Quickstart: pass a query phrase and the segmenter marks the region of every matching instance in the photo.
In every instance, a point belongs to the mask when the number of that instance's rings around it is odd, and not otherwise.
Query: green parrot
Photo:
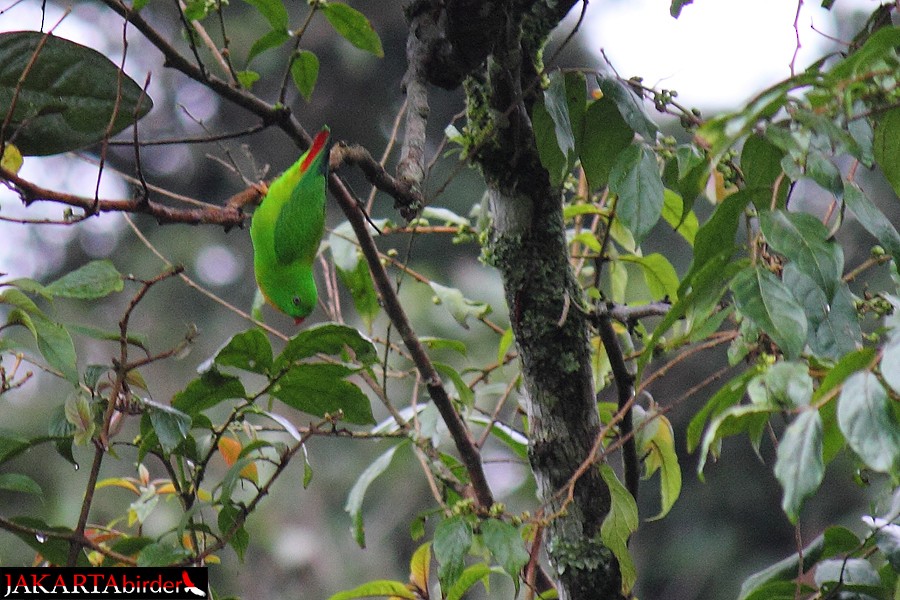
[[[256,281],[265,299],[276,308],[294,318],[298,325],[314,310],[317,300],[317,291],[312,267],[324,230],[326,190],[326,181],[329,167],[330,131],[326,125],[315,137],[308,151],[272,183],[260,205],[253,214],[250,231],[254,252],[254,266]]]

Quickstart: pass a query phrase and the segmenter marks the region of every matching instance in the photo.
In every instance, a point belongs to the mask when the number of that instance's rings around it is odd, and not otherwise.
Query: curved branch
[[[11,172],[0,168],[0,180],[7,182],[8,187],[17,192],[26,206],[43,201],[54,202],[83,210],[86,216],[106,212],[123,212],[148,215],[153,217],[161,224],[180,223],[193,225],[206,224],[222,226],[227,230],[236,226],[242,226],[247,216],[241,210],[241,206],[259,199],[261,191],[256,188],[249,188],[236,195],[224,206],[206,206],[201,208],[179,209],[138,197],[130,199],[98,199],[46,189],[26,180]]]
[[[390,175],[379,162],[375,160],[367,149],[357,144],[350,145],[340,140],[332,149],[329,161],[332,170],[339,168],[343,164],[354,165],[360,168],[367,180],[378,189],[390,195],[395,199],[394,206],[407,221],[414,219],[424,205],[424,199],[418,189]]]

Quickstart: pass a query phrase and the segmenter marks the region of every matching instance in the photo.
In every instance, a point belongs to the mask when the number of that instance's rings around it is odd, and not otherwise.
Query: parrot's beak
[[[300,325],[304,322],[305,318],[306,317],[298,317],[294,319],[295,323],[295,325]]]

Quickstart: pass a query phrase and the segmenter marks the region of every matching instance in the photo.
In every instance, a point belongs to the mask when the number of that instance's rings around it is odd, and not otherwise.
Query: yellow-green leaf
[[[622,592],[627,598],[636,581],[636,568],[628,548],[628,540],[630,536],[638,527],[638,514],[636,502],[630,493],[619,481],[611,467],[607,464],[601,464],[599,468],[602,477],[610,492],[611,500],[610,510],[601,526],[601,537],[604,543],[614,554],[619,563],[622,585]]]

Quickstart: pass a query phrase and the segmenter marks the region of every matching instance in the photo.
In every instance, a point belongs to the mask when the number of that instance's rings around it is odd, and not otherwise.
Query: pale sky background
[[[580,33],[580,41],[599,56],[602,47],[621,76],[643,75],[646,84],[677,90],[681,104],[700,107],[706,115],[737,105],[765,87],[791,75],[789,66],[797,44],[793,25],[799,1],[801,6],[797,25],[802,45],[796,65],[799,71],[834,45],[821,34],[835,35],[835,16],[819,7],[819,0],[698,0],[684,8],[678,20],[669,15],[669,0],[592,0]],[[106,215],[89,220],[76,228],[61,226],[26,227],[0,221],[0,274],[40,277],[47,267],[61,260],[65,242],[76,237],[90,254],[101,256],[122,232],[121,216]],[[39,184],[73,193],[93,195],[97,171],[91,166],[62,157],[34,158],[28,158],[20,175]],[[96,29],[98,5],[75,3],[74,10],[56,30],[56,34],[110,54],[115,63],[119,61],[119,38],[110,39]],[[25,212],[16,195],[0,185],[0,215],[34,218],[60,218],[61,208],[50,204],[34,205]],[[0,32],[40,26],[40,1],[22,2],[0,15]],[[202,87],[188,82],[179,88],[177,99],[200,118],[215,102]],[[133,35],[126,71],[140,82],[153,64],[142,64],[142,60],[157,60],[156,52],[140,50],[139,35]],[[116,177],[106,172],[100,190],[101,197],[122,197],[129,189]],[[871,11],[878,0],[837,0],[836,9],[847,10],[856,6]],[[223,248],[218,247],[198,255],[199,267],[212,256],[216,264],[223,264]],[[45,28],[55,23],[63,13],[59,8],[48,4]],[[22,251],[31,238],[44,248],[39,255]],[[581,8],[578,4],[566,24],[573,26]],[[173,169],[183,164],[173,150]],[[231,283],[217,274],[221,280],[207,282],[213,285]],[[0,2],[0,11],[11,3]]]

